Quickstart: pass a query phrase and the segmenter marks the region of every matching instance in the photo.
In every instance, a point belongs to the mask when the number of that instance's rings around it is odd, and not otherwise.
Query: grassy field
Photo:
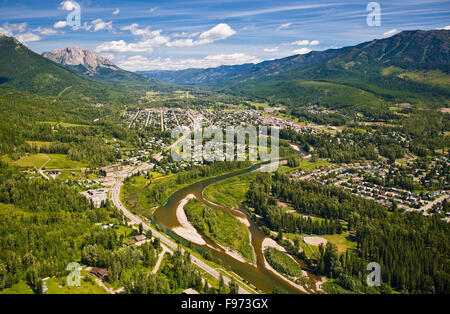
[[[209,238],[220,244],[239,252],[244,258],[246,260],[253,263],[254,261],[254,255],[250,240],[250,236],[248,228],[231,214],[225,211],[211,208],[206,206],[198,200],[194,199],[188,202],[184,208],[187,216],[189,220],[197,230]]]
[[[66,277],[62,277],[58,278],[53,277],[47,280],[46,279],[46,283],[48,288],[47,294],[106,294],[106,291],[95,283],[95,278],[93,277],[83,270],[81,274],[82,278],[80,287],[72,287],[68,286],[66,281]]]
[[[205,198],[214,203],[230,208],[238,208],[243,201],[252,181],[255,179],[256,175],[255,173],[248,173],[246,174],[230,178],[211,185],[206,188],[204,192]]]
[[[20,282],[10,287],[12,288],[3,289],[5,290],[0,291],[0,294],[33,294],[33,292],[29,286],[24,282]]]
[[[283,235],[288,238],[292,240],[296,239],[294,238],[299,238],[299,246],[305,254],[307,258],[313,258],[318,251],[318,246],[313,246],[309,245],[302,240],[302,235],[300,234],[284,233]]]
[[[81,274],[82,278],[80,287],[72,287],[68,286],[66,281],[66,277],[55,278],[55,277],[50,278],[44,282],[48,289],[47,294],[106,294],[106,292],[103,288],[98,286],[94,281],[94,277],[90,276],[87,272],[83,270]],[[24,282],[19,282],[11,287],[3,290],[0,294],[33,294],[33,292],[29,286]]]
[[[349,235],[347,234],[349,233],[341,233],[343,234],[330,235],[326,235],[320,236],[326,239],[328,241],[336,245],[338,248],[339,253],[343,253],[344,252],[348,250],[346,249],[351,249],[356,248],[356,242],[351,240]]]
[[[25,156],[16,161],[12,160],[9,156],[6,156],[6,155],[1,158],[2,162],[5,162],[11,165],[26,168],[33,168],[38,169],[42,167],[48,160],[48,158],[43,154],[32,154]]]
[[[63,180],[61,181],[69,180],[73,180],[73,181],[89,179],[90,180],[95,180],[99,178],[99,176],[93,173],[88,173],[88,174],[83,170],[61,170],[59,175],[55,178],[58,180]],[[83,174],[83,176],[79,175]]]
[[[114,229],[116,233],[118,238],[121,238],[119,237],[123,236],[123,243],[126,243],[132,241],[135,236],[138,235],[134,229],[128,226],[118,225],[116,225],[112,228]]]
[[[309,160],[304,160],[300,162],[300,166],[299,167],[301,170],[308,171],[318,168],[331,165],[331,163],[325,160],[319,160],[315,162],[313,162]]]
[[[129,181],[124,184],[121,193],[121,199],[125,204],[127,208],[133,212],[150,218],[153,214],[153,208],[161,205],[147,195],[149,187],[151,181],[147,179],[143,176],[134,177]],[[169,186],[169,182],[174,178],[171,176],[157,178],[158,182],[167,183],[167,186]],[[169,189],[164,192],[165,195],[169,196],[172,189]]]
[[[340,234],[330,235],[319,235],[323,238],[337,246],[339,253],[343,253],[347,251],[347,249],[354,249],[356,246],[356,242],[352,240],[347,232],[344,232]],[[299,237],[299,245],[303,250],[306,254],[308,258],[313,256],[314,253],[318,252],[318,246],[310,245],[306,244],[301,238],[304,236],[310,236],[306,234],[283,233],[283,235],[288,238],[292,240]]]
[[[38,122],[38,124],[45,124],[53,126],[73,127],[91,127],[93,126],[87,125],[78,124],[70,123],[61,122],[47,121],[40,121],[42,122]]]
[[[44,167],[47,169],[76,169],[83,168],[87,167],[87,164],[82,162],[74,161],[67,159],[67,155],[61,154],[47,154],[47,156],[51,159],[47,165]]]
[[[86,163],[74,161],[67,159],[67,155],[61,154],[30,154],[20,158],[19,160],[13,161],[9,156],[5,155],[1,158],[2,161],[7,163],[11,165],[26,168],[32,168],[39,169],[45,165],[45,169],[76,169],[80,168],[87,167]]]
[[[264,255],[268,263],[278,272],[290,279],[293,277],[297,277],[301,276],[302,272],[301,267],[290,257],[286,254],[274,248],[270,247],[264,251]]]

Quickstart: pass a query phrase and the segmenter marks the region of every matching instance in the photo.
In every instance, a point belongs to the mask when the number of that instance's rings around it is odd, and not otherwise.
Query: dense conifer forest
[[[263,217],[263,223],[274,231],[294,233],[337,234],[342,232],[341,222],[346,221],[348,232],[353,233],[357,246],[340,255],[334,245],[330,243],[319,248],[319,254],[308,260],[317,273],[335,279],[326,285],[327,291],[336,293],[355,292],[370,292],[365,284],[366,265],[374,261],[380,264],[383,285],[380,289],[392,289],[400,292],[415,293],[433,293],[448,294],[450,281],[448,273],[450,265],[448,259],[450,248],[448,240],[450,236],[450,225],[436,217],[427,218],[418,213],[403,213],[399,211],[393,212],[374,202],[360,198],[340,189],[303,181],[295,182],[287,176],[279,174],[258,176],[249,189],[246,202],[247,206]],[[294,218],[276,206],[276,200],[287,202],[299,213],[325,218],[325,222],[315,224],[304,218]],[[291,248],[293,253],[305,258],[304,254],[299,253],[297,248]]]

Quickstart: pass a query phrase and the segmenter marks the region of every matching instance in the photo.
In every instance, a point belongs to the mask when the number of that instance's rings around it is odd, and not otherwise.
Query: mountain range
[[[78,72],[80,74],[93,77],[94,76],[99,75],[102,69],[108,69],[112,71],[116,71],[121,70],[107,59],[102,57],[95,53],[89,50],[79,47],[68,47],[66,48],[61,48],[43,53],[42,56],[55,62],[67,67],[71,67],[74,72]]]
[[[73,49],[62,49],[57,53],[48,53],[57,63],[34,52],[14,38],[0,35],[0,87],[8,88],[29,93],[55,97],[61,99],[73,99],[86,102],[97,101],[110,101],[121,102],[144,95],[146,91],[167,88],[167,85],[139,74],[122,70],[107,60],[93,53],[81,48]]]
[[[138,98],[147,91],[179,88],[169,84],[200,86],[229,94],[297,106],[314,103],[337,107],[369,106],[373,108],[394,103],[407,102],[423,106],[439,107],[446,106],[450,97],[450,30],[422,31],[403,31],[389,38],[377,39],[354,46],[313,52],[255,64],[248,64],[205,69],[190,69],[179,71],[153,71],[142,73],[129,72],[119,68],[110,61],[82,47],[69,47],[46,52],[41,55],[33,52],[14,38],[0,35],[0,86],[22,91],[56,97],[89,101],[111,99],[119,101],[134,97]]]
[[[328,104],[341,102],[345,105],[350,105],[356,102],[363,102],[369,104],[380,104],[384,102],[409,102],[421,104],[441,105],[447,103],[450,96],[450,53],[450,30],[419,31],[405,31],[388,38],[377,39],[354,46],[322,51],[314,51],[304,55],[297,55],[277,60],[264,62],[257,64],[248,64],[207,69],[192,69],[177,71],[158,71],[142,72],[156,79],[174,84],[207,86],[221,89],[228,92],[297,103],[319,102]]]
[[[57,63],[79,75],[97,80],[104,81],[114,84],[114,85],[137,86],[144,88],[149,85],[158,85],[157,81],[146,76],[145,75],[123,70],[107,59],[89,50],[79,47],[66,47],[42,53],[42,56]]]

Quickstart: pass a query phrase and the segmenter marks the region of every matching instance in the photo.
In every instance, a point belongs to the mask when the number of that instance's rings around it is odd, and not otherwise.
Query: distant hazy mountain
[[[66,48],[62,48],[43,53],[42,56],[55,62],[61,65],[77,74],[98,80],[110,82],[116,85],[131,86],[139,85],[141,87],[145,87],[151,85],[154,87],[161,84],[147,76],[123,70],[107,59],[102,57],[94,52],[80,47],[68,47]]]
[[[297,67],[302,65],[306,66],[317,63],[338,54],[339,50],[329,50],[322,52],[314,52],[304,55],[296,55],[281,59],[254,64],[249,64],[230,66],[221,66],[216,68],[198,69],[189,69],[177,71],[142,71],[138,73],[145,74],[153,78],[166,82],[184,85],[201,85],[210,86],[227,85],[233,82],[240,81],[261,76],[273,76]]]
[[[375,40],[350,47],[293,56],[282,59],[255,64],[232,66],[226,66],[210,69],[191,69],[180,71],[154,71],[145,73],[153,78],[172,83],[190,85],[201,85],[219,87],[229,92],[283,100],[293,103],[305,103],[317,102],[331,104],[351,105],[356,103],[377,104],[384,102],[409,101],[417,103],[440,105],[448,103],[450,96],[450,30],[436,30],[434,31],[405,31],[389,38]]]
[[[191,69],[176,71],[150,71],[142,72],[154,78],[171,83],[191,85],[207,85],[211,86],[240,82],[250,79],[260,78],[264,76],[272,76],[281,75],[293,69],[300,69],[319,63],[330,68],[342,70],[355,69],[367,66],[380,65],[394,65],[423,68],[438,67],[444,67],[445,72],[449,70],[449,39],[450,31],[444,30],[437,31],[406,31],[385,39],[378,39],[351,47],[321,51],[316,51],[303,55],[296,55],[281,59],[254,64],[249,64],[203,69]]]

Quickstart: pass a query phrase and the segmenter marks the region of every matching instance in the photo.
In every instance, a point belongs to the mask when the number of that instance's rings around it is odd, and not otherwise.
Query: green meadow
[[[256,175],[255,173],[248,173],[246,174],[230,178],[211,185],[206,188],[204,192],[205,198],[214,203],[230,208],[238,208],[245,199],[246,194],[250,186],[251,182],[255,179]]]

